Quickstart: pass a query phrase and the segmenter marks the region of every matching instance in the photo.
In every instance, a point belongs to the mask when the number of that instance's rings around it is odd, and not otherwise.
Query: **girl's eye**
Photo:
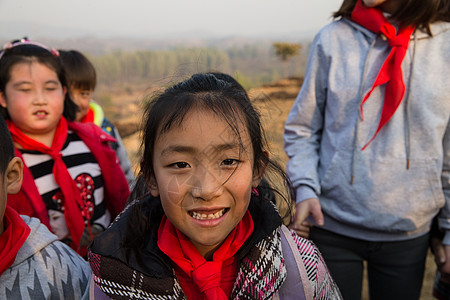
[[[235,159],[226,159],[222,161],[222,165],[228,166],[232,166],[236,165],[239,161]]]
[[[53,84],[48,84],[50,85],[46,85],[45,88],[45,89],[49,91],[53,91],[58,89],[58,86]]]
[[[177,162],[170,165],[171,166],[175,168],[180,169],[181,169],[190,167],[188,163],[184,162]]]

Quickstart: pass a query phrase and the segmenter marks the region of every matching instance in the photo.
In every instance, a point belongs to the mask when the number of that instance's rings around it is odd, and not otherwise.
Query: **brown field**
[[[300,78],[292,78],[279,81],[273,84],[252,89],[248,91],[249,95],[261,112],[263,122],[270,145],[272,158],[278,159],[281,165],[285,165],[287,158],[283,150],[283,129],[284,123],[295,99],[302,81]],[[136,126],[136,121],[140,119],[140,109],[137,99],[142,99],[144,92],[131,95],[123,95],[118,94],[112,99],[113,103],[127,103],[124,98],[129,99],[131,104],[127,105],[130,110],[132,117],[128,117],[121,121],[115,122],[121,132],[127,130]],[[430,252],[427,259],[424,282],[420,299],[425,300],[434,299],[431,294],[436,267]],[[139,160],[138,155],[139,133],[135,133],[130,135],[127,131],[124,138],[122,134],[124,144],[132,161],[136,168]],[[368,294],[367,282],[365,280],[363,288],[363,299],[368,300]]]

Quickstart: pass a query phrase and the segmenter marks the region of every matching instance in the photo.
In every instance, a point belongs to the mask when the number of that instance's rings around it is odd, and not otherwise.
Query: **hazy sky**
[[[181,35],[199,31],[219,36],[230,35],[260,36],[298,32],[315,32],[331,20],[330,16],[341,4],[342,0],[228,0],[222,1],[210,0],[60,0],[0,0],[0,38],[6,39],[15,38],[19,35],[54,37],[91,35],[96,36],[127,36],[140,37]]]

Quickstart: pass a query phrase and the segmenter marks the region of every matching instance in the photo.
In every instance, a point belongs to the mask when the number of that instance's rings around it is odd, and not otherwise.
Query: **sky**
[[[331,21],[331,14],[340,7],[342,0],[179,0],[0,0],[0,39],[12,39],[21,36],[32,36],[62,38],[87,36],[102,37],[169,37],[176,37],[192,34],[215,36],[266,36],[281,35],[299,32],[315,32]]]

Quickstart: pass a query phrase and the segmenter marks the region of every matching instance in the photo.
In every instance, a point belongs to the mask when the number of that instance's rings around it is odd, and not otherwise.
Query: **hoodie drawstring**
[[[406,167],[409,171],[410,166],[411,148],[411,132],[409,118],[410,114],[409,109],[410,111],[409,99],[411,88],[411,84],[415,58],[416,46],[417,36],[415,31],[413,34],[413,43],[411,63],[410,72],[406,91],[405,106],[406,131],[405,141],[406,161]]]
[[[374,38],[371,43],[369,48],[368,53],[364,62],[360,87],[358,93],[358,98],[360,99],[358,107],[358,113],[355,129],[354,139],[353,143],[353,147],[351,171],[351,176],[350,183],[352,186],[354,179],[356,154],[357,149],[358,133],[359,124],[362,119],[361,111],[359,108],[362,104],[363,98],[363,83],[365,82],[366,76],[366,71],[369,58],[376,41],[376,38]]]

